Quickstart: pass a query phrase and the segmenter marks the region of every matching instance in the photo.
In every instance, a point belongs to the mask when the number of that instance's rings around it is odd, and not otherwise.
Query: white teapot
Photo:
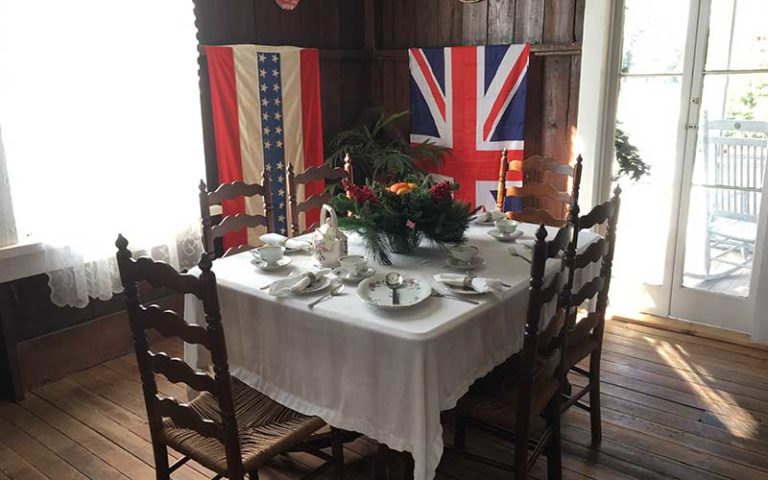
[[[315,231],[312,237],[312,242],[314,249],[314,260],[317,265],[323,267],[334,267],[339,264],[338,259],[348,254],[348,248],[347,237],[338,227],[338,220],[335,212],[330,205],[325,204],[322,207],[320,215],[320,225]]]

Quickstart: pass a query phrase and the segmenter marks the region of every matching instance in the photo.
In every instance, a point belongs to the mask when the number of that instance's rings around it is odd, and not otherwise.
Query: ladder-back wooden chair
[[[267,184],[268,180],[265,176],[262,184],[250,184],[240,181],[226,183],[221,185],[213,191],[209,191],[203,179],[199,185],[199,200],[201,213],[203,242],[205,250],[208,254],[215,258],[215,241],[229,233],[262,226],[269,231],[273,230],[271,195]],[[225,215],[218,220],[218,213],[212,215],[212,209],[220,209],[223,202],[244,200],[253,197],[261,197],[264,205],[263,213],[238,213],[231,215]],[[223,257],[254,248],[246,242],[230,247],[224,252]]]
[[[546,452],[548,468],[548,479],[561,479],[560,406],[566,371],[564,354],[567,350],[568,335],[567,320],[570,316],[570,285],[573,281],[573,258],[571,248],[574,229],[572,223],[566,223],[551,241],[546,241],[547,231],[543,223],[537,231],[533,254],[523,350],[498,367],[488,376],[475,383],[467,394],[457,403],[454,447],[460,455],[476,461],[513,471],[515,480],[525,479],[540,454]],[[514,444],[514,464],[510,465],[468,452],[466,444],[466,429],[470,426],[480,428]],[[560,271],[548,279],[545,275],[547,261],[560,255],[563,257]],[[532,425],[541,416],[545,421],[544,432],[537,438],[531,438]],[[540,325],[548,307],[556,307],[547,324]]]
[[[621,188],[617,186],[611,199],[595,207],[588,213],[582,216],[575,216],[576,232],[592,229],[595,225],[606,231],[605,236],[592,243],[582,253],[575,255],[574,270],[587,269],[600,261],[600,272],[571,297],[573,308],[569,322],[573,327],[569,340],[566,358],[566,366],[572,371],[587,378],[587,384],[566,396],[562,404],[563,411],[575,405],[590,413],[592,443],[597,446],[602,440],[600,394],[600,367],[601,355],[616,239],[616,230],[619,216]],[[594,309],[576,323],[576,308],[596,297]],[[588,358],[587,370],[576,365]],[[589,393],[589,405],[580,400]],[[578,233],[573,237],[577,241]]]
[[[524,160],[509,161],[507,151],[503,150],[500,160],[500,169],[497,196],[497,209],[504,211],[506,197],[514,197],[521,198],[527,203],[533,201],[535,206],[525,206],[518,212],[507,212],[508,217],[525,223],[542,224],[558,227],[562,226],[567,222],[567,217],[563,218],[557,217],[545,208],[541,208],[541,203],[547,200],[557,202],[561,210],[568,207],[572,202],[572,194],[558,190],[555,186],[545,181],[552,176],[572,178],[572,189],[578,189],[581,179],[582,158],[579,154],[575,166],[561,164],[557,160],[537,155]],[[523,171],[523,187],[506,187],[506,181],[508,171]]]
[[[312,230],[317,227],[316,223],[307,226],[302,230],[300,226],[300,216],[312,210],[321,208],[323,204],[331,202],[332,193],[328,191],[312,195],[301,202],[297,202],[297,198],[299,186],[304,186],[309,182],[347,179],[352,182],[352,164],[348,153],[345,157],[343,167],[333,167],[326,165],[309,167],[299,174],[295,173],[293,165],[289,165],[287,170],[291,228],[291,235],[295,236]]]
[[[251,479],[258,478],[258,469],[276,455],[299,448],[300,443],[326,424],[320,418],[306,416],[285,407],[230,377],[225,340],[218,301],[216,276],[211,270],[211,257],[204,252],[199,265],[200,277],[176,272],[170,265],[145,257],[133,259],[126,240],[121,234],[116,241],[118,262],[142,385],[155,463],[157,480],[169,480],[172,472],[191,459],[216,472],[215,479],[224,478],[243,480],[248,473]],[[163,288],[177,294],[195,295],[203,304],[206,326],[190,325],[177,312],[142,303],[137,288],[137,282],[146,282],[154,288]],[[212,373],[197,371],[179,358],[172,358],[165,353],[151,351],[145,331],[153,329],[165,337],[172,337],[203,346],[209,350],[213,364]],[[173,398],[159,394],[155,378],[159,373],[174,383],[181,383],[201,393],[186,405]],[[336,464],[339,478],[343,476],[343,450],[337,435],[333,445],[333,456],[304,449],[326,460],[321,469]],[[168,446],[184,455],[182,459],[169,467],[167,451]]]

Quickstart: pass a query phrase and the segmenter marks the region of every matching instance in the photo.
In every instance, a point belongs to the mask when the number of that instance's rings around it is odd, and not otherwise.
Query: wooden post
[[[504,206],[506,195],[506,177],[509,166],[507,150],[506,151],[506,147],[502,152],[500,160],[500,166],[498,186],[497,199],[497,207],[500,211],[504,212]]]

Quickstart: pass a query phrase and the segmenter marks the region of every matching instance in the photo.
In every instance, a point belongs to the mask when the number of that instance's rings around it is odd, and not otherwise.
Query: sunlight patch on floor
[[[754,438],[758,431],[759,423],[748,411],[740,407],[735,399],[728,392],[717,391],[706,385],[707,378],[702,377],[695,371],[700,367],[691,364],[686,349],[679,345],[673,345],[666,341],[661,341],[648,337],[643,337],[647,342],[655,347],[655,349],[668,365],[676,369],[677,374],[681,376],[695,393],[704,402],[708,409],[731,434],[739,438]]]

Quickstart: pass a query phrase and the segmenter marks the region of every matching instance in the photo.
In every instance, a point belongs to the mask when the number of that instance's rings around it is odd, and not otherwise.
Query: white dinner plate
[[[503,234],[497,229],[495,228],[488,231],[488,235],[502,242],[511,242],[523,236],[523,231],[519,230],[520,229],[516,230],[510,234]]]
[[[486,261],[484,258],[478,255],[469,262],[463,262],[453,257],[449,257],[446,262],[446,266],[453,269],[460,270],[472,270],[480,267],[485,265]]]
[[[309,294],[318,292],[328,287],[332,283],[332,279],[325,275],[319,278],[318,278],[304,289],[299,292],[295,292],[298,294]]]
[[[392,289],[386,285],[385,278],[385,274],[381,273],[363,280],[357,287],[357,295],[364,302],[370,305],[385,309],[399,309],[411,307],[421,302],[430,297],[432,290],[431,284],[427,281],[419,277],[411,275],[403,275],[404,284],[396,291],[398,292],[399,304],[394,306],[393,302]]]
[[[250,262],[257,266],[260,270],[267,271],[273,271],[281,269],[289,265],[293,262],[292,258],[285,256],[276,262],[270,264],[259,260],[255,258]]]

